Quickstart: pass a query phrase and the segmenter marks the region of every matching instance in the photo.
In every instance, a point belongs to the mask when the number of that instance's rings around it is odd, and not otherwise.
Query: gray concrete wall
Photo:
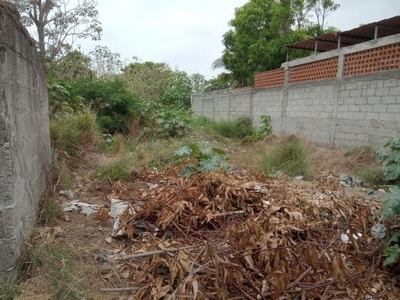
[[[222,92],[211,92],[192,96],[192,109],[196,114],[206,116],[216,121],[224,119],[233,119],[239,116],[251,116],[254,126],[260,126],[260,115],[271,115],[273,133],[285,133],[301,135],[322,144],[343,145],[347,146],[370,145],[381,146],[391,137],[400,134],[400,70],[394,70],[365,75],[352,76],[336,79],[288,84],[282,87],[254,89],[246,91],[230,92],[226,90]]]
[[[47,93],[47,85],[34,43],[26,31],[18,21],[18,16],[8,4],[0,1],[0,251],[1,255],[0,264],[0,277],[12,277],[15,273],[15,266],[21,250],[22,241],[30,232],[38,212],[38,202],[46,187],[51,164],[51,152],[49,134],[49,127]]]

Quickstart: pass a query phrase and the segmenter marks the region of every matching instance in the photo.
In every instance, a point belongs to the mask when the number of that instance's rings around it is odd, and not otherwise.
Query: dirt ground
[[[50,243],[59,245],[67,249],[72,256],[71,262],[79,277],[81,290],[85,293],[84,299],[134,299],[129,292],[120,291],[112,293],[101,291],[101,289],[107,289],[124,288],[130,286],[130,274],[128,270],[124,270],[123,264],[110,265],[103,262],[104,255],[126,254],[126,249],[132,249],[136,246],[134,241],[124,238],[111,238],[112,220],[101,221],[94,218],[94,214],[87,216],[77,211],[63,212],[57,221],[45,227],[39,227],[36,235]],[[76,200],[101,207],[110,205],[110,199],[114,197],[132,203],[139,202],[142,194],[148,187],[146,182],[138,180],[124,183],[104,181],[93,179],[92,172],[87,170],[77,170],[77,175],[71,189]],[[321,148],[309,142],[310,158],[314,174],[325,174],[331,172],[338,175],[343,173],[351,175],[355,168],[362,163],[374,164],[373,159],[368,153],[362,151],[353,156],[345,157],[345,149]],[[230,156],[230,162],[238,170],[255,171],[262,152],[273,142],[265,141],[258,144],[226,149]],[[52,299],[49,283],[49,274],[41,272],[39,267],[39,272],[21,283],[20,288],[22,292],[18,299],[22,300],[33,299]],[[353,194],[371,199],[377,194],[367,195],[371,188],[358,186],[342,187],[342,192],[349,195]],[[315,182],[301,180],[293,183],[305,190],[315,189]],[[67,196],[56,195],[56,201],[61,204],[70,202]],[[119,191],[118,184],[128,185],[130,193]],[[62,297],[58,299],[69,299]]]

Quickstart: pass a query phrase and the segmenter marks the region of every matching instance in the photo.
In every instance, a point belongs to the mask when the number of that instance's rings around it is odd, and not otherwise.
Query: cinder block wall
[[[9,3],[0,1],[0,254],[0,278],[11,277],[15,275],[15,266],[21,250],[22,241],[30,232],[34,224],[38,210],[38,202],[46,187],[51,164],[47,94],[47,85],[34,43],[29,36],[26,30],[19,22],[19,17]]]
[[[233,119],[239,116],[250,116],[255,127],[260,126],[260,115],[271,115],[273,133],[280,133],[297,134],[308,138],[321,144],[327,144],[351,146],[366,145],[381,146],[391,137],[400,134],[400,70],[394,70],[346,77],[339,79],[330,79],[300,83],[291,83],[282,87],[261,88],[244,91],[218,93],[214,92],[194,95],[192,97],[192,108],[196,114],[207,116],[214,120]]]

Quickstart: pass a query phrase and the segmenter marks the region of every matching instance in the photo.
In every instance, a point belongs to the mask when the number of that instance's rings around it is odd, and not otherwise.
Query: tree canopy
[[[250,0],[241,7],[236,8],[234,17],[230,22],[231,29],[223,35],[223,44],[225,48],[221,58],[214,61],[213,67],[223,67],[230,71],[233,80],[237,86],[244,86],[253,84],[254,73],[278,68],[286,59],[286,52],[281,46],[312,37],[325,31],[326,18],[340,6],[331,0]],[[296,58],[308,55],[307,51],[293,50],[290,58]],[[317,24],[310,22],[310,12],[314,12],[317,18]]]

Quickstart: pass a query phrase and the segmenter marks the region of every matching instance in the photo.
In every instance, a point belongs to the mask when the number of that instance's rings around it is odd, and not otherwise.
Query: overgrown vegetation
[[[380,167],[376,167],[367,165],[360,167],[356,169],[355,175],[362,179],[367,185],[371,186],[376,187],[385,183],[385,180],[383,175],[383,171]]]
[[[124,156],[105,165],[100,166],[98,171],[97,178],[101,179],[106,180],[108,179],[113,181],[116,180],[123,180],[128,178],[130,174],[131,170],[131,166],[133,159],[132,157],[128,156]]]
[[[14,300],[19,294],[19,287],[17,283],[10,281],[0,280],[0,300]]]
[[[189,144],[191,145],[184,146],[175,152],[175,157],[182,159],[180,162],[183,167],[180,172],[183,177],[188,178],[195,172],[215,172],[219,170],[225,171],[229,169],[229,165],[227,160],[225,156],[227,154],[220,149],[203,144],[204,145]]]
[[[27,244],[24,251],[21,255],[19,265],[19,271],[21,279],[26,279],[38,272],[44,272],[49,275],[47,278],[51,294],[51,299],[60,300],[83,299],[85,295],[81,288],[81,284],[85,279],[82,274],[78,273],[73,266],[73,261],[74,259],[64,246],[59,245],[53,240],[41,240],[39,238],[40,232],[34,236],[37,240],[33,240],[31,243]],[[57,233],[51,232],[51,228],[45,227],[43,228],[49,232],[42,233],[42,237],[54,236]]]
[[[250,117],[243,116],[233,120],[226,120],[217,122],[213,122],[210,124],[208,124],[212,129],[221,135],[228,138],[234,138],[241,139],[249,135],[253,134],[254,130]]]
[[[384,218],[393,217],[398,217],[400,214],[400,144],[400,135],[389,140],[385,146],[378,153],[378,159],[384,166],[384,170],[383,174],[385,181],[390,184],[384,187],[388,190],[388,193],[379,197],[378,200],[384,201],[380,212]],[[400,259],[400,250],[398,236],[399,238],[400,232],[398,231],[393,233],[387,244],[386,248],[384,249],[383,253],[386,258],[383,263],[384,266],[392,265]]]
[[[53,150],[58,152],[59,154],[67,158],[78,159],[83,157],[85,153],[96,151],[100,144],[100,133],[98,124],[96,120],[96,115],[88,109],[84,109],[83,111],[75,114],[71,113],[65,113],[54,116],[50,122],[50,136]]]
[[[291,177],[296,176],[303,176],[306,178],[311,175],[311,170],[310,165],[308,159],[308,153],[307,149],[301,140],[294,136],[290,136],[278,144],[272,147],[264,156],[260,163],[260,169],[264,172],[271,175],[279,171],[284,173]]]

